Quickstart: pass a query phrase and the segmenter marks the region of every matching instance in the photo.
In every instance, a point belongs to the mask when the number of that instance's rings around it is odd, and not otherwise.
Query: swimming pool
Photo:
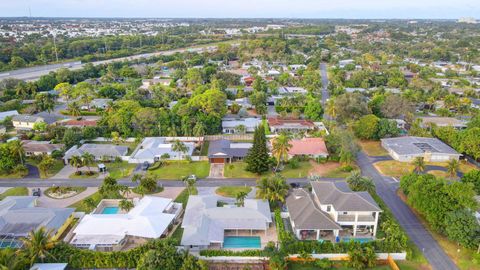
[[[102,210],[101,214],[117,214],[119,211],[119,207],[106,207]]]
[[[352,240],[356,242],[363,243],[369,242],[374,240],[371,238],[342,238],[342,241],[345,242],[350,242],[348,241]]]
[[[261,244],[260,237],[256,236],[252,237],[234,236],[227,236],[229,237],[224,237],[224,248],[261,248]]]

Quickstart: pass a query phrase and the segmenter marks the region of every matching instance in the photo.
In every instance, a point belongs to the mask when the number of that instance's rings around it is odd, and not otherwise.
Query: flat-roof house
[[[37,197],[33,196],[10,196],[0,201],[0,236],[3,240],[2,247],[7,247],[3,245],[8,243],[8,247],[16,248],[22,245],[20,239],[28,236],[31,231],[37,230],[43,227],[50,231],[51,229],[54,238],[58,238],[63,232],[63,228],[74,211],[74,208],[51,208],[37,207]]]
[[[288,215],[291,222],[294,233],[298,239],[307,240],[318,240],[323,239],[338,242],[340,239],[347,240],[353,237],[372,238],[376,236],[378,225],[378,221],[381,209],[368,192],[353,192],[348,186],[347,182],[328,182],[313,181],[311,193],[303,189],[296,189],[291,192],[286,200]]]
[[[429,127],[432,123],[438,127],[446,127],[451,126],[455,128],[456,129],[464,129],[467,127],[466,122],[452,117],[432,117],[428,116],[430,117],[417,117],[422,120],[421,127],[425,128]]]
[[[246,157],[249,150],[253,144],[251,143],[242,143],[232,142],[229,140],[223,139],[211,141],[210,140],[208,152],[208,156],[210,163],[229,163],[238,160],[242,160]]]
[[[389,152],[390,156],[396,160],[404,162],[411,162],[417,157],[422,157],[427,161],[443,162],[452,159],[458,160],[461,155],[452,148],[438,139],[434,138],[416,137],[407,136],[405,137],[389,138],[381,139],[382,148],[383,147]]]
[[[55,151],[60,151],[66,146],[63,144],[53,144],[48,141],[40,141],[24,140],[23,142],[22,140],[23,146],[23,148],[26,156],[50,155]]]
[[[307,94],[308,92],[305,88],[299,87],[287,87],[283,86],[278,88],[278,94],[281,95],[285,95],[302,94]]]
[[[155,239],[167,235],[170,228],[180,215],[182,211],[182,203],[174,203],[172,199],[150,196],[146,196],[141,199],[134,199],[134,207],[128,212],[105,213],[105,209],[112,206],[115,201],[109,200],[102,201],[97,209],[92,214],[88,214],[83,217],[73,231],[73,236],[69,243],[75,247],[100,251],[105,251],[122,250],[126,244],[130,242],[140,244],[145,242],[150,239]],[[120,201],[116,200],[117,204]]]
[[[75,145],[65,152],[64,159],[65,164],[68,164],[68,161],[74,156],[82,156],[83,153],[87,152],[93,155],[97,161],[108,160],[112,161],[119,157],[126,156],[129,150],[127,146],[123,146],[108,144],[93,144],[87,143],[79,147]]]
[[[245,233],[249,236],[254,234],[265,235],[272,223],[272,216],[268,201],[253,199],[245,199],[244,206],[226,205],[220,208],[217,204],[218,197],[211,195],[194,195],[189,197],[182,224],[183,232],[181,243],[184,247],[189,248],[199,249],[216,247],[220,248],[224,247],[225,239],[230,236],[237,236],[241,233]],[[265,245],[267,241],[260,239],[261,246]]]
[[[158,84],[164,86],[169,86],[172,81],[172,79],[168,78],[163,79],[158,77],[159,78],[149,79],[145,79],[142,81],[142,85],[141,88],[146,89],[150,89],[148,88],[152,86]]]
[[[8,111],[0,112],[0,122],[4,121],[6,117],[12,117],[16,115],[20,115],[19,114],[16,110],[11,110],[13,111]]]
[[[243,126],[245,129],[244,131],[247,133],[253,133],[256,127],[261,124],[262,120],[258,118],[253,117],[243,118],[238,118],[224,117],[222,120],[222,132],[225,134],[234,134],[239,133],[239,126]]]
[[[181,160],[185,159],[189,156],[192,156],[195,146],[195,142],[182,142],[186,147],[186,152],[179,152],[173,150],[174,146],[174,141],[169,140],[165,137],[146,137],[138,147],[135,150],[132,154],[129,160],[129,163],[145,163],[143,162],[153,163],[160,160],[163,156],[165,159],[176,160]]]
[[[325,142],[323,138],[308,138],[306,137],[301,139],[294,139],[290,141],[291,147],[288,152],[289,159],[296,156],[303,156],[313,158],[317,158],[321,157],[325,158],[328,157],[328,151]]]
[[[273,117],[272,118],[268,118],[268,124],[272,133],[278,133],[283,131],[288,132],[297,133],[301,132],[305,132],[316,129],[317,127],[315,123],[311,121],[302,119],[284,119]]]

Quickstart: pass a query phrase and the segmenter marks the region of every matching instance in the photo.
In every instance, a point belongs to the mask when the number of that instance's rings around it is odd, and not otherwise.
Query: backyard
[[[195,162],[181,161],[169,161],[164,165],[156,169],[152,170],[148,170],[147,174],[156,177],[157,179],[178,180],[182,178],[193,174],[197,176],[197,178],[204,178],[209,175],[210,165],[208,161],[199,161]]]

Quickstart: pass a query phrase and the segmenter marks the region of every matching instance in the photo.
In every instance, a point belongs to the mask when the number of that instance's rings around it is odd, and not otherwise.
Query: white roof
[[[182,224],[184,230],[181,242],[182,245],[195,245],[199,246],[222,242],[224,238],[224,230],[228,229],[263,230],[267,230],[267,224],[272,222],[269,204],[264,200],[246,199],[243,207],[238,207],[229,205],[222,207],[217,207],[217,197],[213,196],[194,196],[189,197],[187,206]]]
[[[158,238],[164,233],[175,217],[175,214],[164,213],[164,211],[169,209],[172,204],[172,200],[166,198],[147,196],[140,200],[132,210],[126,214],[93,214],[85,215],[78,225],[74,230],[75,235],[71,242],[73,244],[116,244],[128,235],[146,238]]]
[[[171,157],[178,156],[179,153],[172,150],[173,142],[167,142],[165,137],[148,137],[143,140],[141,144],[137,149],[132,155],[132,159],[142,159],[149,158],[160,157],[164,154],[168,154]],[[191,156],[195,148],[195,144],[192,142],[182,142],[189,150],[184,154]]]
[[[67,265],[67,263],[36,263],[29,269],[32,270],[62,270],[66,269]]]
[[[20,115],[19,114],[16,110],[11,110],[13,111],[8,111],[0,112],[0,121],[2,121],[7,117],[16,115]]]
[[[225,128],[232,128],[236,127],[240,125],[243,125],[248,128],[254,128],[258,126],[261,122],[263,120],[256,118],[250,118],[236,119],[232,119],[224,118],[222,121],[222,127]]]

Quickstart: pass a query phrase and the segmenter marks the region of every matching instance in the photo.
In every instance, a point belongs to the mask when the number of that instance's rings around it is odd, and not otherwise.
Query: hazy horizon
[[[341,0],[334,2],[323,0],[298,0],[294,2],[287,0],[248,0],[240,1],[218,0],[179,0],[172,2],[168,2],[160,0],[138,0],[134,2],[127,0],[23,0],[12,1],[0,0],[0,17],[30,17],[67,18],[179,18],[190,19],[194,18],[215,19],[229,18],[248,19],[270,18],[285,19],[457,19],[461,17],[473,17],[478,18],[480,13],[480,5],[477,0],[459,0],[455,1],[441,0],[426,0],[422,1],[402,0]]]

